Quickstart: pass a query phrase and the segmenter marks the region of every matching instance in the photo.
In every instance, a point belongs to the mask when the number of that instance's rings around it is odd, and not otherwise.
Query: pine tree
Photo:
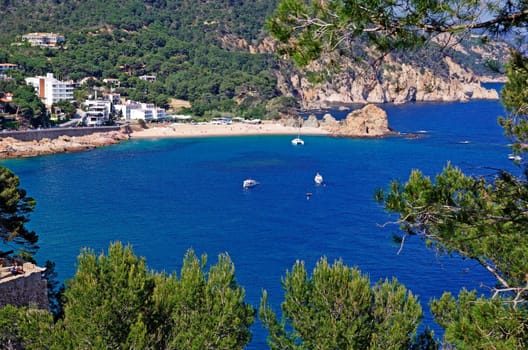
[[[38,251],[38,235],[33,231],[27,229],[26,225],[29,221],[29,216],[34,209],[36,203],[34,199],[27,196],[26,190],[20,188],[20,181],[18,176],[5,167],[0,167],[0,237],[4,246],[0,253],[2,257],[8,256],[14,253],[18,256],[26,260],[33,261],[33,255]]]

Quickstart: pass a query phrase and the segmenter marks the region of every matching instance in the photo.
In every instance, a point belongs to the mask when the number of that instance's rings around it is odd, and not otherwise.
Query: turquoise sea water
[[[373,199],[376,188],[387,186],[392,179],[406,179],[412,169],[417,168],[434,177],[449,160],[469,173],[493,174],[495,168],[506,168],[520,173],[507,158],[509,148],[495,119],[504,112],[497,101],[478,101],[469,103],[433,103],[383,107],[388,113],[390,126],[397,131],[423,134],[422,138],[393,137],[382,139],[356,139],[304,136],[305,146],[291,146],[290,136],[265,136],[183,139],[133,140],[83,153],[57,155],[0,162],[20,176],[21,184],[38,203],[29,225],[40,235],[41,249],[37,257],[40,263],[48,259],[56,262],[59,278],[66,280],[74,275],[77,255],[82,247],[91,247],[98,253],[107,249],[109,242],[118,240],[131,243],[137,255],[144,256],[150,268],[169,271],[179,270],[185,251],[192,247],[198,254],[206,253],[214,264],[219,253],[228,252],[235,264],[237,280],[246,289],[247,301],[257,307],[264,288],[277,312],[284,295],[279,280],[297,259],[304,260],[310,270],[323,255],[331,261],[340,258],[349,266],[357,266],[373,280],[394,276],[420,297],[425,310],[430,297],[439,297],[445,289],[456,293],[463,287],[480,289],[480,283],[493,284],[493,279],[474,263],[455,257],[438,256],[417,239],[408,240],[402,252],[397,254],[399,246],[390,239],[397,226],[379,226],[391,219]],[[257,323],[254,327],[254,338],[248,349],[265,349],[266,332]],[[242,181],[249,176],[258,180],[260,185],[250,190],[242,190]],[[313,179],[316,172],[323,174],[327,186],[315,187]],[[427,311],[424,324],[431,325],[433,321]],[[307,201],[306,192],[313,195]]]

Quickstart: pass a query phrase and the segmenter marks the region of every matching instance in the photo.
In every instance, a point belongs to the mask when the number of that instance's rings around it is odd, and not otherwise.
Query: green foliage
[[[386,192],[381,191],[376,195],[388,212],[399,215],[398,220],[404,236],[397,239],[403,245],[408,234],[424,238],[425,244],[447,254],[455,253],[478,262],[497,279],[497,286],[493,287],[493,299],[476,298],[474,293],[461,292],[457,300],[448,295],[431,304],[437,320],[446,330],[445,341],[461,349],[520,349],[526,347],[526,323],[528,290],[526,283],[528,276],[526,264],[528,260],[527,227],[528,188],[527,171],[520,179],[503,171],[490,180],[483,177],[469,176],[449,165],[437,176],[434,182],[415,169],[406,182],[394,181]],[[360,58],[354,45],[362,40],[366,40],[382,52],[393,52],[398,49],[418,46],[439,33],[459,34],[474,29],[487,30],[493,33],[505,32],[518,27],[523,34],[528,24],[528,2],[488,3],[486,20],[482,18],[480,2],[469,1],[437,2],[418,0],[406,2],[404,10],[392,1],[364,1],[360,2],[333,0],[325,1],[281,0],[273,17],[267,21],[267,28],[282,45],[281,50],[302,66],[327,53],[337,53]],[[528,62],[523,54],[514,52],[507,68],[508,81],[502,92],[502,101],[508,113],[506,117],[499,119],[507,136],[513,139],[515,152],[524,151],[528,136],[527,110]],[[298,336],[302,338],[305,334],[289,336],[282,326],[264,308],[263,316],[268,316],[273,342],[293,348]],[[293,319],[291,328],[297,332],[297,324]],[[286,318],[292,317],[283,303]],[[491,68],[497,70],[498,66],[493,63]]]
[[[62,79],[78,80],[86,77],[95,77],[100,81],[104,78],[118,78],[122,83],[125,97],[153,103],[166,108],[169,97],[191,101],[192,106],[191,113],[202,115],[208,110],[217,110],[239,114],[245,111],[236,104],[250,94],[256,99],[257,108],[262,110],[269,99],[279,96],[280,92],[275,89],[276,80],[272,72],[276,66],[276,59],[270,54],[249,54],[244,47],[238,47],[239,38],[244,38],[248,44],[260,40],[264,18],[274,9],[275,1],[164,1],[144,2],[132,0],[103,2],[96,0],[89,0],[75,5],[53,1],[32,2],[24,1],[16,7],[0,7],[0,15],[9,13],[0,24],[0,40],[9,33],[26,34],[31,25],[40,26],[39,31],[52,31],[64,34],[67,42],[61,47],[53,50],[23,45],[18,46],[0,45],[0,55],[5,51],[6,61],[17,64],[24,69],[26,75],[42,75],[48,72],[53,72]],[[155,75],[158,80],[153,83],[147,83],[137,78],[142,75]],[[42,13],[54,13],[53,21],[44,21]],[[19,20],[19,27],[12,24]]]
[[[38,237],[35,232],[27,229],[25,225],[29,222],[29,216],[34,209],[36,203],[34,199],[26,195],[26,190],[19,188],[20,180],[15,174],[5,167],[0,167],[0,214],[0,238],[4,245],[4,249],[9,249],[0,253],[5,254],[11,252],[14,247],[20,248],[15,255],[23,256],[31,260],[31,256],[35,254],[38,249]]]
[[[327,53],[335,52],[351,57],[361,56],[364,47],[356,48],[355,43],[366,40],[382,52],[394,51],[418,46],[427,42],[438,33],[460,34],[475,28],[485,28],[494,33],[508,30],[515,26],[526,24],[528,14],[526,2],[520,1],[509,7],[492,4],[487,5],[487,15],[494,18],[487,23],[479,23],[482,19],[482,9],[479,2],[469,0],[453,1],[410,0],[401,5],[391,0],[355,1],[332,0],[326,1],[304,0],[280,0],[272,16],[266,21],[266,29],[281,43],[280,52],[286,54],[298,64],[303,66]]]
[[[315,267],[312,276],[308,276],[304,263],[299,261],[294,265],[291,272],[287,271],[282,283],[285,293],[285,299],[281,306],[283,319],[279,321],[269,306],[267,292],[263,292],[259,314],[259,318],[269,332],[268,343],[272,349],[407,349],[412,345],[422,315],[422,311],[417,298],[394,279],[390,281],[380,281],[371,287],[369,278],[361,274],[358,269],[346,267],[341,261],[336,261],[333,265],[329,265],[326,259],[322,258]]]
[[[96,348],[119,348],[128,346],[127,339],[132,325],[139,321],[142,314],[148,312],[149,296],[153,293],[154,285],[152,278],[149,274],[144,259],[138,259],[133,253],[131,247],[125,247],[117,243],[110,246],[108,256],[102,255],[96,257],[94,253],[88,249],[83,250],[78,260],[78,269],[73,279],[67,283],[65,294],[64,320],[63,326],[69,340],[75,344],[91,344]]]
[[[51,336],[53,324],[53,318],[51,314],[44,310],[33,309],[30,307],[17,307],[10,305],[0,308],[0,343],[2,349],[17,349],[36,350],[49,349],[49,340]]]
[[[528,58],[520,53],[516,51],[512,53],[512,59],[508,65],[506,73],[508,79],[501,92],[501,100],[508,114],[504,118],[499,118],[499,122],[504,129],[506,136],[510,138],[514,143],[514,150],[519,153],[523,147],[528,141]]]
[[[36,95],[33,87],[26,85],[19,85],[12,91],[13,95],[13,108],[16,109],[16,114],[17,118],[22,118],[25,124],[28,124],[34,127],[41,125],[46,125],[46,111],[44,105]]]
[[[243,302],[244,290],[237,286],[234,274],[234,266],[228,255],[220,255],[217,265],[210,268],[206,276],[203,272],[206,262],[206,256],[199,259],[190,250],[185,257],[178,282],[175,275],[169,276],[164,286],[154,298],[158,301],[169,304],[172,311],[167,325],[171,328],[169,344],[171,348],[228,349],[241,348],[251,340],[249,329],[253,322],[254,316],[253,308]]]
[[[524,262],[528,260],[528,243],[525,239],[527,227],[525,212],[528,205],[528,187],[524,181],[504,172],[497,176],[490,182],[482,177],[467,176],[459,169],[448,165],[433,181],[416,170],[412,172],[407,182],[403,184],[397,181],[392,183],[389,191],[380,198],[389,212],[398,213],[402,230],[409,235],[417,235],[430,242],[441,251],[447,253],[456,252],[467,258],[474,259],[494,275],[503,288],[519,287],[526,283],[526,270]]]
[[[110,244],[108,255],[96,255],[90,250],[84,249],[78,259],[78,268],[74,277],[67,284],[64,294],[64,318],[58,321],[47,341],[54,348],[77,348],[78,344],[86,344],[87,348],[105,349],[110,348],[133,349],[241,349],[251,341],[250,327],[254,319],[254,309],[243,301],[245,293],[236,283],[234,266],[228,255],[220,255],[217,264],[210,267],[208,272],[203,271],[207,263],[205,255],[199,260],[191,250],[185,256],[179,279],[176,274],[156,273],[148,270],[144,259],[135,256],[130,246],[123,247],[121,243]]]
[[[61,100],[55,103],[54,103],[52,107],[54,107],[58,108],[61,112],[65,114],[66,118],[70,119],[71,118],[75,115],[76,111],[76,107],[69,101],[65,100]]]
[[[436,321],[445,329],[445,340],[459,349],[502,349],[506,350],[515,349],[525,349],[528,345],[528,320],[525,308],[521,310],[515,308],[504,299],[500,298],[489,299],[484,297],[477,297],[475,292],[470,292],[462,289],[456,300],[450,293],[444,293],[441,298],[431,302],[431,309]]]
[[[388,192],[379,197],[389,212],[398,213],[404,235],[417,235],[425,240],[427,245],[447,253],[455,252],[463,257],[475,260],[496,278],[498,284],[492,288],[495,298],[489,299],[484,297],[476,298],[475,293],[461,292],[456,300],[450,295],[445,295],[439,300],[433,301],[431,305],[436,321],[446,330],[445,341],[459,349],[523,349],[526,345],[527,310],[526,303],[528,292],[526,286],[528,253],[526,211],[528,203],[528,186],[526,181],[503,171],[491,180],[481,177],[467,176],[461,170],[448,165],[433,181],[418,171],[413,171],[406,183],[393,182]]]

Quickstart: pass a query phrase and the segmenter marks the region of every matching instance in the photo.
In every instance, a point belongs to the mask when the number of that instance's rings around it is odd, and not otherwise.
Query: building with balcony
[[[119,104],[115,105],[115,109],[120,115],[122,120],[130,121],[133,120],[138,120],[153,121],[162,120],[168,118],[166,114],[164,109],[158,108],[152,103],[141,103],[129,100],[124,104]]]
[[[22,36],[22,40],[29,42],[33,46],[50,47],[54,47],[65,40],[64,36],[54,33],[29,33]]]
[[[107,100],[88,100],[83,103],[83,105],[87,109],[83,118],[83,123],[87,126],[101,126],[110,120],[110,116],[112,111],[112,105],[111,101]]]
[[[33,86],[38,96],[46,106],[49,109],[53,104],[61,100],[73,101],[73,95],[74,85],[73,81],[65,81],[67,82],[60,81],[54,78],[53,73],[49,73],[45,76],[30,77],[25,79],[26,83]]]

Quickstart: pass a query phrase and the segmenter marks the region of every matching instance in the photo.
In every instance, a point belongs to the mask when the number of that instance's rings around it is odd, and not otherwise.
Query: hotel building
[[[34,87],[37,94],[42,101],[48,108],[52,106],[52,104],[61,100],[73,101],[73,95],[74,85],[73,81],[63,82],[54,78],[53,73],[47,73],[46,76],[30,77],[25,79],[26,83],[31,85]]]

